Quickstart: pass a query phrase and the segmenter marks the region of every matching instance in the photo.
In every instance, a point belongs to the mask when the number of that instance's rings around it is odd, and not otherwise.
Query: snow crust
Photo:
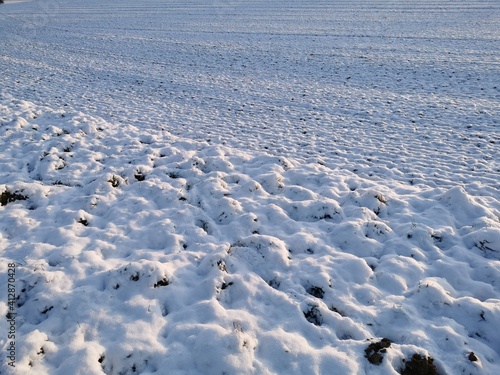
[[[414,353],[432,357],[440,374],[496,374],[500,372],[500,246],[498,45],[500,37],[494,26],[500,8],[496,2],[390,2],[248,2],[88,1],[56,2],[42,1],[1,5],[0,56],[3,81],[0,87],[0,193],[22,195],[0,207],[0,271],[4,280],[9,262],[17,262],[17,359],[15,371],[6,364],[7,320],[0,320],[1,373],[30,374],[397,374]],[[371,364],[364,355],[369,344],[384,338],[392,341],[379,365]],[[0,288],[0,316],[8,314],[7,288]],[[25,24],[42,8],[47,20]],[[468,26],[481,19],[476,29]]]

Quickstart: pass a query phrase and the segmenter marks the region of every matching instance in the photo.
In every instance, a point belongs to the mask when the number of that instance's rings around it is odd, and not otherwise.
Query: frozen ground
[[[440,374],[500,374],[500,159],[499,155],[500,73],[500,4],[495,1],[362,1],[347,2],[307,1],[73,1],[43,0],[0,5],[0,264],[3,279],[11,261],[17,262],[16,373],[57,374],[389,374],[399,372],[415,353],[432,357]],[[7,320],[0,320],[1,374],[11,372],[7,357]],[[365,350],[384,337],[392,342],[383,352]],[[8,314],[6,286],[0,290],[0,315]]]

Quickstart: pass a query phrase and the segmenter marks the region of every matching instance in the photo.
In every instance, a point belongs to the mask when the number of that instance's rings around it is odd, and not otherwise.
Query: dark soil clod
[[[135,177],[137,181],[144,181],[146,177],[141,173],[136,173],[138,174],[134,174],[134,178]]]
[[[437,369],[433,362],[434,362],[434,359],[430,357],[423,357],[418,354],[414,354],[411,360],[405,361],[405,367],[400,371],[401,375],[438,375]]]
[[[275,278],[273,279],[271,279],[268,283],[269,286],[275,289],[279,289],[281,283]]]
[[[29,198],[26,196],[22,195],[15,192],[13,193],[8,190],[5,190],[4,192],[0,194],[0,202],[1,206],[4,206],[12,202],[22,200],[26,200]]]
[[[41,310],[41,314],[46,314],[54,308],[54,306],[49,306],[51,307],[46,307],[42,312]]]
[[[307,289],[307,293],[308,293],[317,298],[318,298],[322,299],[324,296],[324,291],[322,288],[314,286],[311,287]]]
[[[338,314],[343,317],[346,317],[346,314],[342,311],[338,310],[336,307],[332,306],[331,308],[330,306],[330,310]]]
[[[227,283],[223,282],[221,286],[221,289],[224,290],[229,286],[233,285],[235,283],[231,282]]]
[[[217,263],[217,265],[220,271],[225,272],[227,272],[227,268],[225,262],[223,260],[219,260]]]
[[[117,177],[113,175],[111,179],[107,181],[112,185],[112,187],[116,188],[120,185],[120,181]]]
[[[469,361],[474,362],[478,361],[478,357],[476,356],[474,352],[470,352],[468,356]]]
[[[323,317],[320,311],[317,306],[312,306],[310,310],[309,310],[303,313],[307,321],[317,326],[321,326],[323,323]]]
[[[383,360],[383,354],[380,353],[386,353],[386,348],[390,347],[391,342],[388,338],[383,338],[380,342],[371,343],[365,350],[365,356],[369,362],[375,365],[380,365]]]
[[[83,225],[86,226],[90,225],[89,224],[87,220],[83,218],[80,218],[78,222]]]
[[[153,287],[155,288],[163,286],[165,286],[169,285],[169,281],[165,276],[164,278],[160,280],[156,283],[155,283]]]

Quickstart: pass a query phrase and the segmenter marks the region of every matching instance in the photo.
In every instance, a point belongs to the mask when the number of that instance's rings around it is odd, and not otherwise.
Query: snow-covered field
[[[500,4],[496,1],[387,1],[91,0],[42,0],[7,2],[0,7],[0,314],[15,320],[15,364],[10,358],[10,320],[0,319],[0,374],[164,374],[168,375],[311,374],[394,374],[408,371],[415,354],[440,374],[500,374]],[[8,278],[15,268],[16,301],[9,305]]]

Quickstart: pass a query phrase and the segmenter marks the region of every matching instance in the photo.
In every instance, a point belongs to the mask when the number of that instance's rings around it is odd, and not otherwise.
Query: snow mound
[[[255,154],[202,142],[182,140],[165,131],[142,129],[126,124],[112,124],[94,116],[43,107],[2,94],[0,133],[0,189],[2,200],[0,228],[1,272],[6,274],[8,262],[17,262],[17,374],[120,374],[145,373],[194,374],[310,374],[395,373],[415,354],[432,357],[440,373],[494,374],[500,370],[500,201],[470,195],[461,188],[443,189],[371,182],[342,169],[331,169],[319,163],[300,163],[292,159]],[[0,314],[8,313],[5,287],[0,292]],[[385,350],[366,349],[387,337]],[[366,355],[371,350],[380,358],[378,365],[368,361]],[[8,341],[1,336],[3,365]],[[0,329],[5,333],[8,322],[1,320]]]

